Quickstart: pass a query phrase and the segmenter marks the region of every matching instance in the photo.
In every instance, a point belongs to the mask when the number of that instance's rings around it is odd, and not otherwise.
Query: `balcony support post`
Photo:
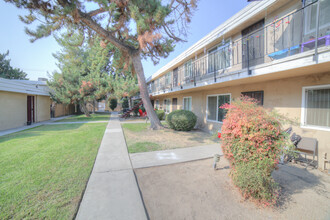
[[[216,82],[216,76],[215,63],[216,62],[215,57],[215,53],[213,53],[213,64],[214,78],[214,82]]]
[[[247,67],[248,75],[251,75],[250,65],[249,56],[249,39],[248,37],[246,41],[247,43]]]
[[[314,59],[317,65],[318,61],[318,45],[319,29],[319,22],[320,6],[320,0],[318,0],[317,3],[316,20],[316,31],[315,46],[315,50]]]

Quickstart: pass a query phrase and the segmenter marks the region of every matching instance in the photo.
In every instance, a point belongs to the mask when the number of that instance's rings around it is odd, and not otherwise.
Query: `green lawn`
[[[68,118],[63,119],[56,122],[71,122],[88,121],[108,121],[110,118],[110,113],[94,113],[96,114],[91,114],[91,117],[87,117],[83,114],[84,115],[75,115]]]
[[[84,190],[92,169],[95,158],[106,127],[106,123],[101,123],[97,124],[80,124],[48,125],[42,126],[2,137],[0,137],[0,219],[72,219],[76,212]]]
[[[145,131],[150,127],[150,123],[123,123],[122,126],[123,129],[126,129],[133,132],[141,132]]]

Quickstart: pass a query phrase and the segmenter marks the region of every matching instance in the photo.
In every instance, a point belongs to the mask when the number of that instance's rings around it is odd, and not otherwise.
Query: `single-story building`
[[[0,130],[6,130],[48,120],[51,118],[51,107],[53,107],[53,117],[57,117],[74,113],[74,105],[65,105],[52,103],[46,81],[15,80],[6,79],[0,78]]]

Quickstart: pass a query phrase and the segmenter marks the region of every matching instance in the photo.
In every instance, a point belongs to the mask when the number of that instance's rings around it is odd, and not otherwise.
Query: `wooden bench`
[[[315,160],[315,157],[317,153],[317,139],[313,138],[302,137],[300,141],[298,142],[297,147],[295,153],[302,154],[306,155],[305,156],[305,161],[307,162],[307,166],[306,167],[308,167],[308,165],[311,165],[311,163],[316,162],[316,168],[317,166],[317,160]],[[308,163],[307,155],[313,156],[313,160],[312,160],[309,162]]]

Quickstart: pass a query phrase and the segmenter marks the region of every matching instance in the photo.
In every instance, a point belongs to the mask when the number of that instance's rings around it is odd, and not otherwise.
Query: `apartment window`
[[[183,109],[186,110],[192,111],[192,97],[184,97],[183,100]]]
[[[329,85],[309,87],[303,87],[303,98],[302,103],[303,101],[302,107],[303,105],[302,114],[302,125],[306,126],[326,129],[330,129],[330,83]]]
[[[155,102],[155,109],[159,109],[158,110],[160,109],[159,103],[159,100],[157,99]]]
[[[170,99],[164,99],[164,109],[165,113],[170,113]]]
[[[207,120],[213,121],[222,122],[225,116],[226,112],[226,110],[219,107],[226,103],[230,103],[231,97],[231,95],[229,94],[222,94],[220,95],[213,95],[207,96]]]
[[[247,96],[251,98],[256,99],[258,103],[258,105],[262,105],[261,106],[263,105],[264,97],[264,91],[251,91],[247,92],[242,92],[241,94],[245,96]]]
[[[172,72],[170,72],[166,74],[165,77],[165,85],[171,85],[171,77],[172,79],[171,75],[172,77]]]
[[[316,2],[315,4],[308,6],[305,10],[305,34],[309,34],[310,33],[315,32],[316,28],[317,5],[317,3]],[[319,25],[320,29],[322,28],[326,28],[330,23],[330,12],[329,14],[330,8],[330,0],[319,0],[320,8],[319,21]],[[317,1],[315,0],[305,0],[305,5],[311,4],[312,3]]]
[[[160,88],[160,84],[159,79],[157,79],[155,84],[157,85],[155,86],[158,91]]]
[[[228,40],[226,41],[224,41],[224,42],[208,51],[208,73],[213,72],[218,70],[223,69],[230,67],[230,57],[231,59],[230,52],[230,41]]]
[[[184,64],[184,73],[185,79],[193,78],[192,77],[192,60],[190,60]]]

